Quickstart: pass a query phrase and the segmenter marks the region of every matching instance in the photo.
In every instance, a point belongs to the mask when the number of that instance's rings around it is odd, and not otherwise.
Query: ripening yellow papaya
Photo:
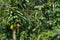
[[[18,28],[21,26],[18,22],[16,25],[17,29]]]
[[[12,30],[14,29],[14,25],[12,24],[10,27],[11,31]]]

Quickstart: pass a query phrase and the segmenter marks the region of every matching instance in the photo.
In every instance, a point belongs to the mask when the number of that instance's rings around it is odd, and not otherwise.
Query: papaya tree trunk
[[[13,40],[16,40],[16,29],[14,29],[13,32]]]

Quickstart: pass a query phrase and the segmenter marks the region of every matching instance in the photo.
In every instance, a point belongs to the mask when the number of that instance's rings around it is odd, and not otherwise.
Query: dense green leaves
[[[18,23],[22,26],[17,30],[17,35],[16,33],[17,37],[17,40],[55,40],[56,37],[56,40],[59,40],[60,39],[60,35],[59,31],[60,27],[60,1],[58,0],[57,1],[53,0],[54,1],[50,0],[1,0],[0,3],[0,39],[3,40],[11,40],[12,38],[12,30],[10,29],[10,25],[13,24],[16,29],[16,23]],[[59,34],[58,35],[58,36],[55,35]],[[58,37],[59,35],[59,39]]]

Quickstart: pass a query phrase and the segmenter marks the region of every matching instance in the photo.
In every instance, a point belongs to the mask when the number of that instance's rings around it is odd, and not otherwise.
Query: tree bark
[[[13,40],[16,40],[16,29],[14,29],[13,32]]]

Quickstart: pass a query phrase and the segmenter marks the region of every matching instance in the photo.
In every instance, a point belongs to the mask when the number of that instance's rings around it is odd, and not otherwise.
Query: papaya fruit
[[[12,30],[14,29],[14,25],[12,24],[10,27],[11,31]]]
[[[18,28],[21,26],[18,22],[16,25],[17,29]]]

